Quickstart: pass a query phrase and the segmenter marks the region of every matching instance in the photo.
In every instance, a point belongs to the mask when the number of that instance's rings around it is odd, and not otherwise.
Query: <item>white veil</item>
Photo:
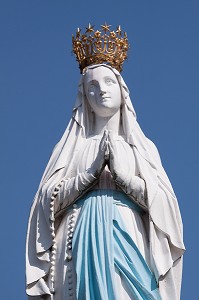
[[[141,177],[145,180],[147,188],[148,203],[149,211],[149,236],[150,244],[151,262],[157,281],[171,270],[174,264],[182,255],[184,251],[184,247],[182,237],[182,224],[179,210],[176,198],[169,180],[161,164],[158,152],[154,144],[145,136],[136,120],[136,114],[130,99],[129,91],[119,72],[115,69],[105,64],[88,66],[87,70],[101,66],[107,67],[113,71],[117,78],[121,88],[123,103],[121,110],[123,128],[127,142],[132,146]],[[50,248],[52,245],[52,239],[50,231],[49,216],[49,200],[47,191],[58,182],[61,178],[66,177],[70,178],[75,175],[72,168],[73,153],[81,149],[82,141],[87,138],[91,119],[90,109],[87,103],[83,86],[86,69],[80,80],[78,87],[78,95],[73,110],[71,119],[61,139],[55,147],[45,170],[31,209],[27,237],[26,269],[27,279],[27,293],[32,296],[38,289],[38,293],[49,294],[49,290],[43,278],[48,273],[50,264],[49,259]],[[163,247],[165,253],[161,254]]]

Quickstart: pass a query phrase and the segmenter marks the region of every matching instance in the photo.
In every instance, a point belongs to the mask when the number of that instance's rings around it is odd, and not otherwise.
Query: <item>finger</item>
[[[106,138],[107,140],[108,136],[108,130],[107,129],[104,131],[103,138]]]
[[[99,149],[104,152],[106,147],[108,135],[108,131],[106,130],[105,130],[101,140],[100,142]]]
[[[109,158],[109,151],[108,144],[107,144],[105,149],[105,153],[104,154],[105,160],[108,160]]]
[[[105,151],[109,151],[109,143],[110,145],[109,141],[106,140],[105,143]]]
[[[110,131],[112,130],[108,131],[108,138],[109,142],[113,145],[114,144],[114,140],[112,131]]]
[[[108,144],[109,154],[110,152],[110,157],[113,158],[113,154],[114,152],[113,147],[110,141]]]
[[[116,155],[117,155],[117,149],[116,144],[114,139],[113,134],[110,130],[108,133],[109,146],[110,144],[109,148],[112,150],[110,151]]]

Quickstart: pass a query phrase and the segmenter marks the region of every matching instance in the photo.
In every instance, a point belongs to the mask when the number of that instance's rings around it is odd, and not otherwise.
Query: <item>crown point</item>
[[[76,34],[76,38],[79,38],[81,33],[81,29],[79,28],[77,28]]]
[[[121,36],[121,31],[122,33],[121,28],[121,26],[120,25],[116,28],[116,30],[117,28],[116,33]]]
[[[88,27],[86,27],[86,33],[87,33],[90,32],[88,33],[94,32],[94,29],[93,29],[95,25],[91,26],[90,22],[88,25]]]
[[[102,30],[106,33],[106,32],[111,30],[108,28],[112,25],[107,25],[105,21],[104,25],[101,25]]]

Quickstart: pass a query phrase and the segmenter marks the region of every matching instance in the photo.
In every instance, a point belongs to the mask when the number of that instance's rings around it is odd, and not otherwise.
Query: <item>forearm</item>
[[[54,212],[56,215],[56,213],[72,204],[73,202],[83,194],[93,185],[94,185],[97,179],[92,173],[92,169],[89,169],[84,172],[80,173],[76,176],[71,178],[63,178],[55,187],[52,194],[51,198],[54,197]]]
[[[115,179],[115,183],[128,195],[140,206],[144,208],[145,210],[148,209],[147,206],[147,201],[146,185],[144,180],[138,176],[134,176],[128,179],[122,180],[122,177],[117,176]]]

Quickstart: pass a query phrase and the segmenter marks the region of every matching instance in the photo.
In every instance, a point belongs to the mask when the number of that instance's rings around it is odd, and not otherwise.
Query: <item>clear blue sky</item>
[[[75,100],[79,75],[78,65],[71,53],[71,36],[78,27],[85,27],[90,22],[98,27],[106,21],[114,28],[119,24],[127,31],[130,44],[129,58],[124,67],[123,76],[131,92],[131,97],[138,116],[138,120],[145,134],[154,141],[160,152],[163,164],[170,178],[177,195],[183,219],[185,240],[187,250],[184,261],[182,300],[199,300],[197,293],[199,263],[198,258],[199,235],[198,162],[199,145],[198,136],[199,88],[199,0],[169,0],[165,1],[155,0],[92,1],[44,0],[0,0],[0,85],[1,175],[0,183],[1,187],[1,267],[0,276],[2,300],[25,300],[25,277],[24,273],[25,239],[29,210],[43,171],[54,146],[60,138],[70,118],[72,105]]]

